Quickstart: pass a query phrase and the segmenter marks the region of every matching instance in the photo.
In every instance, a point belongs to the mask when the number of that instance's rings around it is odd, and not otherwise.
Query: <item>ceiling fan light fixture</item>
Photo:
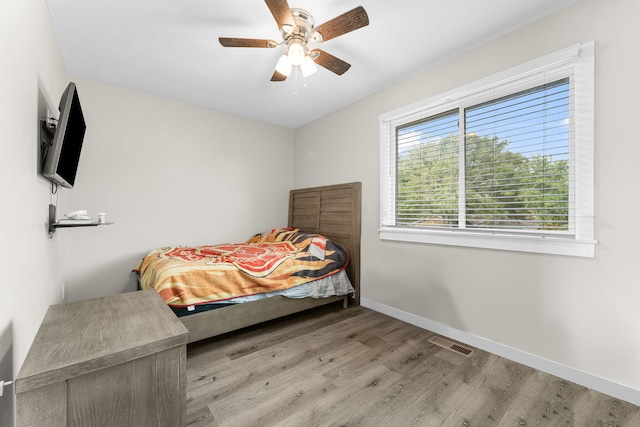
[[[281,56],[276,65],[276,71],[281,74],[288,77],[291,74],[292,64],[290,59],[286,54]]]
[[[310,56],[306,56],[303,63],[301,65],[301,70],[304,77],[307,77],[313,74],[317,71],[317,67],[315,63]]]
[[[288,56],[292,64],[297,66],[302,65],[306,57],[305,48],[299,43],[295,41],[289,45],[288,52]]]

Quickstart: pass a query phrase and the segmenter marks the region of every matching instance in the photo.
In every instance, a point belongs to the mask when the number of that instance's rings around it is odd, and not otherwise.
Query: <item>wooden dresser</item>
[[[187,330],[153,289],[51,306],[48,310],[16,380],[17,427],[48,426],[119,426],[161,426],[174,427],[185,425],[186,391],[186,344],[190,335]]]

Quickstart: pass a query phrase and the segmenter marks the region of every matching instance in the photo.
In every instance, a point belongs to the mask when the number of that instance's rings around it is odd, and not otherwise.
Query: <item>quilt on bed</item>
[[[232,298],[284,290],[337,273],[345,268],[348,262],[348,255],[342,247],[320,235],[303,233],[296,229],[279,229],[265,235],[257,235],[244,244],[225,244],[209,246],[160,248],[149,253],[138,265],[135,270],[140,276],[140,285],[142,289],[154,288],[169,305],[181,307],[224,300]]]

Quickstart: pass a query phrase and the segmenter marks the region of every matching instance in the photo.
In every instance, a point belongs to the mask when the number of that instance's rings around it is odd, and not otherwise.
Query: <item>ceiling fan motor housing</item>
[[[314,24],[315,22],[310,13],[305,10],[296,8],[291,8],[291,12],[294,18],[295,26],[283,25],[281,29],[281,33],[285,42],[289,45],[293,42],[297,42],[306,47],[309,41],[309,40],[322,41],[322,36],[318,33],[313,33]]]

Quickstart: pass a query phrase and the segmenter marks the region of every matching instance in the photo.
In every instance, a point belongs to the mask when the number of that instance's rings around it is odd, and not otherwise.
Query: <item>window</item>
[[[385,239],[579,256],[594,256],[593,176],[593,43],[569,48],[447,93],[381,116],[381,238]]]

